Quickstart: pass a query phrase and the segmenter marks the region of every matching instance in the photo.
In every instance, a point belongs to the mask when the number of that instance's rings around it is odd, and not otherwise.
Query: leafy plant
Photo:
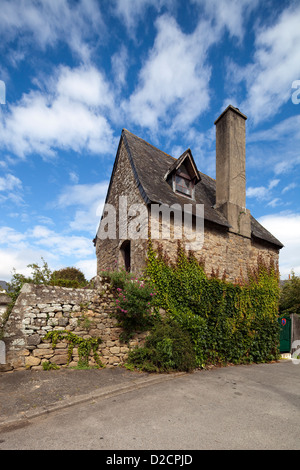
[[[56,370],[60,369],[58,365],[50,362],[51,361],[44,361],[42,365],[43,369],[43,370],[47,371],[45,370]]]
[[[165,321],[157,323],[146,339],[145,346],[133,349],[129,354],[127,362],[127,367],[133,366],[145,371],[152,372],[167,372],[172,370],[183,371],[190,371],[196,367],[196,355],[189,334],[185,331],[174,321]]]
[[[285,314],[294,313],[300,314],[300,277],[295,275],[295,274],[292,270],[291,275],[289,280],[285,281],[281,289],[280,296],[279,306],[281,314]]]
[[[114,270],[110,271],[102,271],[100,275],[102,276],[100,277],[106,278],[111,283],[112,287],[124,289],[125,285],[134,278],[134,275],[124,269],[122,269],[118,271]]]
[[[278,357],[279,334],[278,317],[279,283],[278,271],[272,262],[268,265],[260,258],[255,269],[249,270],[249,283],[235,284],[214,277],[208,278],[204,271],[203,264],[198,262],[192,254],[187,254],[178,243],[177,260],[173,264],[163,255],[162,250],[155,251],[150,242],[148,250],[148,258],[147,273],[156,289],[156,304],[165,309],[171,318],[177,322],[190,335],[196,355],[197,366],[204,367],[208,364],[224,363],[231,362],[236,363],[269,361]]]
[[[125,279],[123,278],[122,288],[118,286],[116,290],[117,295],[117,299],[115,300],[116,310],[114,314],[123,330],[121,337],[122,340],[127,341],[133,336],[134,332],[148,330],[153,324],[155,314],[151,311],[154,304],[155,291],[151,282],[136,278]]]
[[[67,267],[53,272],[51,275],[51,284],[57,286],[67,287],[72,288],[77,288],[87,286],[88,282],[80,269],[73,267]]]
[[[101,338],[84,338],[80,337],[69,331],[65,330],[52,330],[54,331],[49,331],[43,339],[46,340],[50,339],[52,342],[52,346],[54,350],[58,341],[65,340],[69,343],[68,352],[68,360],[67,365],[71,360],[74,346],[78,346],[78,352],[79,358],[78,365],[82,367],[88,366],[89,359],[89,355],[92,349],[95,361],[99,367],[103,367],[102,363],[97,352],[98,346],[102,342]]]

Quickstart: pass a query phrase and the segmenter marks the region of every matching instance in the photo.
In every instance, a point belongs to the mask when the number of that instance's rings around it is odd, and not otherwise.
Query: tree
[[[291,274],[291,278],[289,280],[285,281],[281,289],[280,300],[279,304],[280,314],[286,314],[295,313],[300,314],[300,277],[295,275],[295,274],[292,270]]]
[[[66,267],[68,268],[63,268],[52,273],[52,280],[53,278],[64,279],[73,280],[77,280],[80,282],[86,282],[85,276],[84,275],[81,271],[80,269],[73,267]]]
[[[46,261],[42,258],[41,258],[43,262],[43,266],[40,267],[39,265],[35,263],[26,266],[32,269],[31,276],[26,277],[25,275],[16,272],[15,267],[13,270],[13,275],[10,283],[8,283],[10,292],[17,294],[19,293],[23,285],[23,284],[27,283],[38,284],[38,285],[43,284],[50,284],[52,273]]]

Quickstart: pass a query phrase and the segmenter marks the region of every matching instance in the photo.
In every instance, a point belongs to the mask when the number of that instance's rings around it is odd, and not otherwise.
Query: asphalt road
[[[33,419],[24,427],[18,427],[0,432],[0,450],[102,450],[170,450],[177,451],[223,449],[249,449],[253,450],[270,449],[300,449],[299,435],[300,413],[300,366],[288,361],[278,363],[244,366],[235,366],[205,371],[199,371],[170,380],[104,399],[95,399]]]

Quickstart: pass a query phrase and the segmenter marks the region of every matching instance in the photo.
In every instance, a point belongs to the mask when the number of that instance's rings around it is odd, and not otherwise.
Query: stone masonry
[[[102,280],[100,289],[74,289],[59,287],[26,284],[24,285],[6,324],[3,339],[6,346],[7,362],[11,369],[30,369],[39,370],[43,369],[43,362],[48,361],[61,367],[76,366],[79,360],[78,349],[74,347],[71,360],[68,365],[68,342],[65,340],[58,342],[55,349],[52,348],[52,342],[43,340],[48,331],[65,330],[83,338],[96,338],[100,337],[102,341],[98,348],[98,352],[101,362],[107,367],[114,367],[125,362],[130,348],[139,345],[145,337],[145,333],[138,335],[128,344],[122,343],[119,339],[122,329],[117,326],[117,320],[111,315],[115,307],[114,296],[110,284]],[[96,363],[91,352],[89,360],[89,366],[95,366]]]

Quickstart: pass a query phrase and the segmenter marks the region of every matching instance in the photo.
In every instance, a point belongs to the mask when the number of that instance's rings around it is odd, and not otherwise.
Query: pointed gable
[[[187,174],[190,178],[190,179],[195,181],[196,185],[201,179],[200,173],[199,173],[190,149],[187,149],[170,167],[164,177],[166,181],[170,176],[178,171]]]
[[[171,185],[174,192],[187,197],[194,199],[195,191],[195,186],[201,179],[201,178],[194,160],[190,149],[187,149],[171,166],[168,170],[164,177],[167,182]]]

